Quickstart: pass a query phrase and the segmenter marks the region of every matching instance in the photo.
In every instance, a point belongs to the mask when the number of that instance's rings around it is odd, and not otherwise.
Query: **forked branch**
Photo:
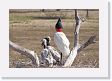
[[[91,36],[88,41],[83,44],[79,47],[79,32],[81,21],[80,16],[79,18],[78,13],[76,9],[75,12],[75,22],[76,26],[75,24],[74,38],[74,47],[71,52],[66,61],[63,67],[70,67],[73,63],[74,60],[76,56],[81,50],[85,48],[89,45],[95,43],[95,40],[96,36]]]

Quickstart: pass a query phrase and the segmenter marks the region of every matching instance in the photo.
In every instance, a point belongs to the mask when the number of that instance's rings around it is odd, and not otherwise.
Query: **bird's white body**
[[[70,43],[66,36],[63,32],[56,32],[54,36],[54,39],[55,43],[60,51],[61,51],[63,56],[68,56],[70,52],[70,51],[69,47]]]

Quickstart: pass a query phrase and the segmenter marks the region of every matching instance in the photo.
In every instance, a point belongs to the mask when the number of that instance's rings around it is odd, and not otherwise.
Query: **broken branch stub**
[[[22,47],[10,41],[9,42],[9,47],[13,49],[13,50],[18,52],[22,55],[24,55],[31,59],[33,64],[37,65],[38,67],[39,65],[39,59],[36,53],[35,52],[28,49]]]

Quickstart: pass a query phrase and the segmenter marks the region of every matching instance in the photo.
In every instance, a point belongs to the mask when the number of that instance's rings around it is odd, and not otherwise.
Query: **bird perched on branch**
[[[41,53],[41,61],[43,62],[40,62],[51,67],[54,65],[52,64],[55,64],[59,62],[60,62],[61,55],[59,54],[55,48],[50,45],[51,38],[49,36],[43,39],[42,40],[42,45],[44,48]]]
[[[66,58],[61,60],[66,60],[67,56],[69,55],[70,51],[69,47],[70,43],[66,36],[62,31],[63,27],[61,23],[61,19],[59,18],[55,26],[56,32],[54,35],[54,40],[56,45],[61,52],[62,58],[64,57]]]

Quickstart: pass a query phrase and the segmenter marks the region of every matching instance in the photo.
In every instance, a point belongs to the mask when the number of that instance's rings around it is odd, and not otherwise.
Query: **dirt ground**
[[[42,11],[38,11],[26,10],[27,11],[21,10],[10,10],[9,17],[9,40],[10,40],[15,43],[28,49],[36,51],[36,52],[40,57],[41,49],[42,51],[41,41],[44,37],[49,36],[51,37],[51,45],[53,46],[58,50],[54,42],[54,41],[53,37],[55,32],[55,28],[54,28],[57,21],[58,17],[61,17],[62,19],[62,24],[64,28],[63,31],[66,35],[70,42],[70,49],[74,48],[73,47],[74,39],[74,29],[75,23],[74,16],[74,12],[75,11],[71,10],[51,11],[47,11],[47,10],[43,12]],[[89,11],[89,16],[87,19],[86,16],[86,10],[79,10],[79,15],[84,18],[86,18],[86,20],[86,21],[81,23],[80,34],[79,33],[80,39],[80,44],[82,44],[88,40],[90,36],[96,35],[96,43],[90,45],[84,49],[79,53],[75,59],[73,64],[72,67],[77,68],[98,68],[99,66],[99,11],[97,10]],[[18,64],[19,63],[23,63],[23,66],[21,67],[26,68],[32,68],[35,67],[31,65],[25,66],[24,64],[30,61],[31,60],[25,57],[26,56],[21,55],[15,51],[14,52],[11,48],[9,51],[9,67],[12,68],[16,68]]]

